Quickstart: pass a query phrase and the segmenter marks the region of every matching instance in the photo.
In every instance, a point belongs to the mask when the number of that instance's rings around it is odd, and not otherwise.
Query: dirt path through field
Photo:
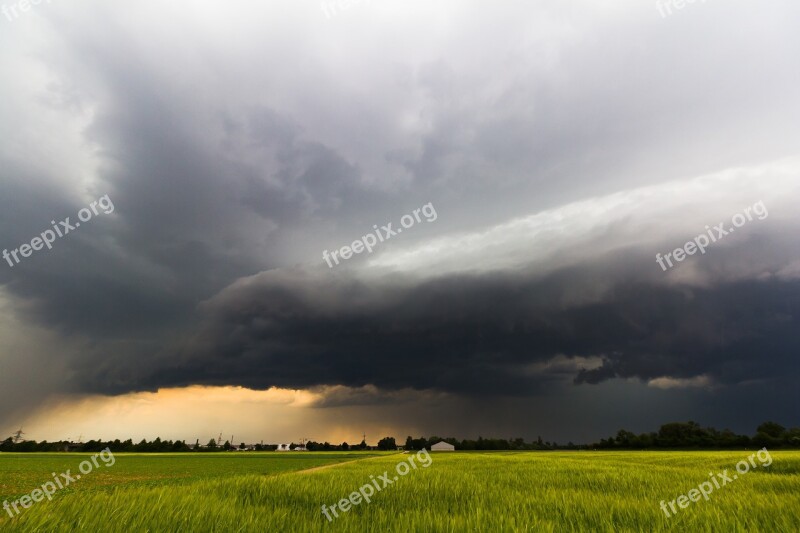
[[[315,467],[310,468],[293,472],[295,474],[300,474],[313,472],[326,469],[332,468],[351,463],[356,462],[367,461],[373,459],[378,459],[395,455],[401,454],[404,452],[399,452],[396,454],[382,455],[364,458],[362,459],[356,459],[333,464]]]

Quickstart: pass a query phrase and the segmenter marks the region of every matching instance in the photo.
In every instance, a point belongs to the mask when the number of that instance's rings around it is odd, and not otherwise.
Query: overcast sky
[[[105,195],[98,213],[47,248],[0,262],[0,432],[23,427],[33,440],[85,437],[207,440],[222,430],[246,441],[359,440],[361,435],[492,436],[587,441],[626,429],[648,432],[669,421],[688,420],[749,433],[764,419],[799,426],[800,218],[800,4],[787,0],[694,2],[670,14],[653,1],[360,1],[351,5],[311,1],[76,3],[57,0],[22,9],[12,1],[0,15],[0,247],[12,252],[68,217],[75,226],[79,211]],[[331,268],[322,256],[371,233],[427,205],[418,223]],[[710,231],[717,241],[665,271],[655,259]],[[746,222],[734,228],[731,220],[750,209]]]

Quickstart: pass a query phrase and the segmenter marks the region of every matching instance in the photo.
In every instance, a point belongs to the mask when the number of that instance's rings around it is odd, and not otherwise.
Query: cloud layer
[[[277,3],[141,2],[123,9],[97,2],[73,6],[45,3],[13,20],[0,19],[0,68],[5,72],[0,118],[0,246],[13,250],[106,193],[117,209],[16,266],[0,268],[3,344],[0,385],[6,400],[0,423],[10,424],[44,400],[22,399],[26,384],[37,383],[52,394],[117,394],[196,385],[326,390],[324,405],[370,405],[378,412],[409,394],[444,395],[527,411],[533,398],[577,413],[640,382],[666,407],[690,389],[698,412],[707,408],[706,395],[728,395],[736,401],[708,412],[709,422],[732,419],[733,405],[747,404],[765,384],[796,405],[798,280],[798,227],[800,111],[796,63],[800,40],[791,23],[800,8],[793,2],[698,4],[662,19],[654,5],[623,0],[602,5],[580,0],[504,6],[452,1],[357,4],[329,19],[315,2]],[[439,217],[331,270],[320,256],[431,201]],[[664,273],[654,260],[762,200],[770,217],[750,222],[711,248]],[[605,412],[599,420],[616,425],[624,416]]]

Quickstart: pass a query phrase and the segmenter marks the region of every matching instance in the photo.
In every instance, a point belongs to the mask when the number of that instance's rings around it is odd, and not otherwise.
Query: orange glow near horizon
[[[203,444],[222,433],[223,441],[234,438],[235,443],[270,443],[297,442],[300,438],[337,443],[346,441],[350,443],[360,442],[362,432],[366,431],[373,435],[386,435],[391,428],[383,422],[365,420],[363,407],[314,408],[316,404],[324,399],[325,389],[318,391],[282,389],[254,390],[241,387],[190,386],[183,388],[161,389],[155,392],[139,392],[116,396],[55,397],[29,417],[25,425],[26,438],[38,441],[77,440],[81,435],[83,440],[143,439],[182,440],[193,444],[197,439]]]

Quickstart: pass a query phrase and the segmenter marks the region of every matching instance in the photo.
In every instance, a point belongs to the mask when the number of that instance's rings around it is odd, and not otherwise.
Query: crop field
[[[479,452],[433,453],[426,459],[415,453],[315,453],[115,454],[113,464],[101,466],[63,489],[11,518],[5,512],[0,519],[0,531],[208,532],[339,531],[455,532],[474,531],[756,531],[785,532],[800,531],[800,451],[771,452],[771,464],[758,464],[735,478],[737,464],[753,452],[625,452]],[[53,479],[53,473],[76,472],[87,454],[0,454],[0,500],[14,501]],[[724,471],[731,478],[705,497],[689,503],[668,519],[660,507],[661,501],[670,502]],[[368,485],[379,487],[369,498],[326,518],[321,506],[330,507],[358,492]]]

